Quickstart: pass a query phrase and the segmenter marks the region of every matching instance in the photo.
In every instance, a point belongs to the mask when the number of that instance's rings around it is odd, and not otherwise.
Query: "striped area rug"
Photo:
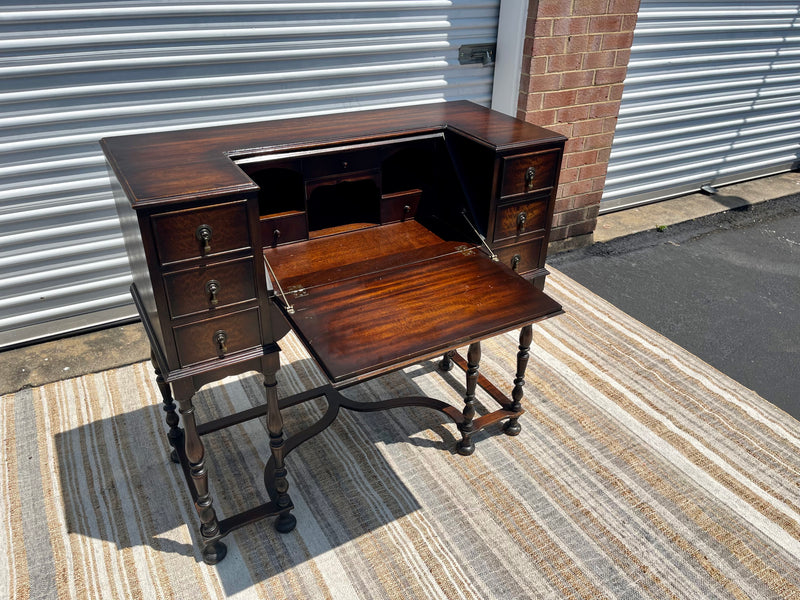
[[[337,424],[290,455],[288,466],[298,528],[287,536],[276,533],[268,519],[228,535],[229,557],[212,568],[199,561],[196,516],[177,467],[169,462],[160,400],[149,365],[144,363],[26,390],[1,398],[0,437],[3,441],[0,486],[0,596],[7,598],[289,598],[293,599],[584,598],[800,598],[800,426],[787,415],[556,272],[548,281],[548,292],[564,304],[566,314],[535,326],[521,434],[511,439],[494,428],[477,436],[476,454],[465,458],[452,452],[458,432],[439,413],[417,408],[369,414],[343,413]],[[205,437],[216,508],[223,517],[264,501],[261,465],[269,447],[263,419]],[[442,374],[427,362],[346,391],[359,400],[423,393],[461,405],[462,373]],[[205,388],[195,402],[206,419],[263,402],[259,377],[251,374]],[[322,382],[320,374],[295,341],[287,338],[279,382],[286,395]],[[511,382],[517,336],[510,334],[485,342],[481,370],[496,382]],[[321,416],[323,406],[312,404],[285,411],[289,433]]]

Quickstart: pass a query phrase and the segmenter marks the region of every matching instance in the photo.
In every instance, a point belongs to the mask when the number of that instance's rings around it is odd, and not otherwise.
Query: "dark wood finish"
[[[166,294],[171,316],[175,318],[213,309],[219,309],[256,299],[256,293],[251,275],[253,268],[252,258],[247,258],[196,266],[189,269],[167,273],[164,277]]]
[[[542,235],[546,226],[546,217],[548,205],[548,196],[531,199],[508,205],[502,205],[498,207],[495,223],[494,241],[498,243],[510,240],[519,241],[522,236],[531,235]]]
[[[467,355],[466,387],[465,400],[465,405],[462,412],[463,418],[463,422],[459,425],[459,429],[462,433],[462,437],[457,446],[458,453],[465,456],[471,455],[475,449],[471,436],[475,429],[473,420],[476,414],[475,403],[479,372],[479,365],[481,357],[481,349],[480,342],[477,341],[470,344]]]
[[[456,354],[456,350],[449,350],[443,354],[442,358],[438,365],[441,370],[447,372],[451,370],[456,365],[453,359]]]
[[[295,528],[296,518],[288,512],[292,505],[288,492],[289,485],[284,461],[285,457],[285,444],[283,436],[283,422],[278,399],[276,373],[279,367],[279,358],[277,353],[266,354],[262,359],[265,364],[263,371],[265,375],[264,382],[267,404],[267,427],[270,439],[271,461],[271,481],[266,482],[268,491],[274,491],[275,503],[280,512],[275,525],[278,532],[287,533]]]
[[[174,331],[181,366],[185,367],[200,362],[231,354],[260,344],[258,312],[255,307],[247,310],[203,320],[176,327]],[[224,340],[222,335],[216,335],[220,332],[224,333]]]
[[[172,385],[174,390],[184,428],[183,462],[188,468],[189,477],[191,478],[194,504],[200,520],[200,532],[204,542],[203,554],[205,562],[209,564],[214,564],[223,558],[226,552],[225,546],[218,543],[220,536],[219,524],[210,493],[209,488],[205,449],[197,430],[197,426],[192,398],[195,391],[189,382],[182,380]]]
[[[183,441],[183,431],[179,426],[180,421],[176,411],[176,406],[172,396],[170,386],[165,382],[156,358],[155,354],[152,354],[151,359],[156,377],[156,383],[162,396],[162,407],[166,415],[165,418],[168,428],[168,433],[167,435],[169,443],[172,448],[170,459],[174,462],[179,462],[178,455],[176,449]]]
[[[157,214],[152,217],[154,234],[160,260],[164,264],[185,260],[214,256],[235,250],[249,249],[250,245],[247,223],[246,201],[241,200],[198,209],[191,209]],[[209,233],[207,241],[202,240],[197,233],[205,227]]]
[[[519,411],[509,411],[513,401],[490,381],[480,372],[478,372],[477,382],[480,387],[487,393],[501,406],[504,411],[495,411],[501,413],[506,413],[497,420],[513,416],[519,416],[524,412],[521,408]],[[468,361],[456,351],[451,351],[447,353],[454,365],[458,365],[466,374],[469,370]],[[490,417],[490,415],[485,415],[474,420],[477,423],[485,417]],[[476,425],[475,429],[478,430],[484,428]],[[496,420],[491,421],[496,423]]]
[[[521,401],[523,397],[524,376],[529,358],[529,352],[532,341],[532,325],[526,325],[520,330],[519,345],[519,350],[517,356],[517,369],[512,392],[512,405],[508,408],[515,412],[521,412]],[[518,422],[518,417],[513,417],[504,424],[504,431],[509,435],[514,436],[520,434],[521,428]]]
[[[512,245],[500,248],[496,248],[496,252],[501,262],[519,273],[527,273],[532,271],[541,265],[542,269],[544,260],[541,258],[544,247],[542,238],[538,238],[526,243]]]
[[[295,211],[290,213],[281,213],[274,216],[261,218],[261,238],[264,244],[274,246],[301,240],[308,239],[309,234],[305,211]]]
[[[417,189],[399,192],[391,194],[385,194],[381,197],[380,210],[380,220],[382,224],[387,224],[414,218],[422,196],[422,191]]]
[[[503,420],[510,435],[519,430],[523,380],[532,323],[560,312],[560,306],[543,293],[545,256],[564,137],[464,101],[429,105],[102,139],[133,276],[132,294],[149,339],[173,456],[180,464],[199,517],[204,561],[212,565],[225,557],[224,535],[257,519],[275,515],[277,530],[287,532],[295,527],[286,457],[292,450],[328,427],[340,410],[369,411],[411,406],[440,410],[460,428],[459,453],[474,452],[473,433]],[[213,507],[202,435],[260,416],[266,416],[271,452],[263,473],[270,501],[220,521]],[[433,398],[413,397],[361,403],[346,398],[340,391],[367,379],[440,354],[444,370],[457,365],[466,371],[467,390],[463,410]],[[263,373],[266,404],[204,424],[196,423],[193,396],[203,384],[249,370]],[[293,328],[329,377],[329,385],[278,400],[279,339]],[[522,327],[514,391],[510,399],[478,372],[481,339]],[[320,396],[328,401],[328,409],[318,422],[284,440],[281,410]],[[477,416],[476,386],[482,386],[501,408]],[[469,345],[466,361],[455,353],[456,347]]]
[[[538,146],[563,147],[564,137],[556,133],[488,110],[468,102],[459,101],[386,110],[361,111],[356,116],[348,114],[267,121],[255,123],[109,138],[101,141],[109,161],[133,206],[139,208],[154,204],[161,206],[198,198],[208,199],[238,193],[259,191],[251,179],[231,161],[231,157],[263,156],[292,149],[334,148],[348,143],[376,140],[401,140],[410,136],[446,131],[493,152],[504,154],[528,150]]]
[[[535,192],[555,185],[557,178],[557,173],[560,157],[558,151],[548,151],[520,155],[507,158],[503,161],[503,182],[500,196],[505,198],[515,195]]]
[[[507,268],[493,262],[475,248],[459,249],[458,244],[452,243],[447,253],[425,260],[412,260],[404,264],[319,286],[307,286],[302,292],[288,295],[296,312],[289,317],[295,328],[331,379],[337,383],[365,377],[440,354],[446,350],[520,326],[560,311],[560,306]],[[486,293],[495,289],[503,293]]]
[[[366,150],[340,151],[332,153],[318,154],[309,159],[305,160],[304,170],[310,189],[324,181],[340,181],[379,176],[379,172],[374,170],[374,159],[371,148]]]
[[[415,221],[400,224],[396,223],[380,227],[367,228],[348,233],[346,238],[330,236],[316,239],[304,244],[296,244],[274,249],[264,249],[264,258],[269,261],[285,290],[308,288],[349,279],[395,266],[408,264],[414,260],[422,260],[439,256],[453,250],[454,244],[446,242]]]

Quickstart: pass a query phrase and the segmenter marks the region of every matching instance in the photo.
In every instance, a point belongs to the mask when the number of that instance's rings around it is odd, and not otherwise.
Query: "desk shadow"
[[[299,526],[288,535],[275,532],[272,517],[240,528],[222,540],[229,546],[229,555],[216,568],[226,593],[232,594],[277,575],[420,509],[420,504],[383,454],[381,446],[408,444],[428,450],[454,452],[459,434],[457,428],[444,413],[422,407],[404,407],[378,412],[356,413],[343,409],[331,427],[297,447],[287,458],[290,490]],[[161,403],[89,423],[55,436],[67,531],[114,544],[118,550],[148,545],[155,551],[199,560],[199,523],[180,466],[171,464]],[[269,454],[269,438],[263,417],[203,436],[212,495],[218,516],[224,518],[268,501],[263,482],[263,465]],[[204,387],[194,398],[199,423],[264,403],[261,375],[255,373]],[[401,371],[349,388],[343,394],[358,401],[383,400],[393,397],[427,395],[412,379],[438,370],[434,362],[417,365],[409,376]],[[286,436],[300,431],[320,418],[328,405],[322,398],[283,410]],[[453,398],[464,397],[463,373],[459,369],[442,374],[444,387],[453,386]],[[303,370],[305,359],[293,364],[294,373]],[[183,526],[188,525],[189,541]],[[153,389],[152,398],[160,398]]]

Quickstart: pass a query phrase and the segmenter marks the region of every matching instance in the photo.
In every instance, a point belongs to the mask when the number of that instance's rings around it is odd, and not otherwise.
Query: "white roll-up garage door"
[[[800,164],[800,7],[796,1],[767,0],[759,2],[642,0],[600,210],[606,211],[695,191],[708,184],[717,185],[788,170]]]
[[[487,105],[492,98],[492,65],[459,65],[459,48],[464,45],[496,42],[499,0],[375,0],[274,2],[238,0],[224,2],[143,0],[133,2],[123,0],[73,3],[21,3],[0,8],[0,275],[0,348],[134,317],[128,291],[129,271],[98,139],[110,135],[467,98]]]

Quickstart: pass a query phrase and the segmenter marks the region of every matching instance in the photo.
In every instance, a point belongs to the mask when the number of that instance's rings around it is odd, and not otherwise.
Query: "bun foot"
[[[290,513],[286,513],[279,515],[275,523],[275,529],[279,532],[285,534],[291,532],[295,527],[297,522],[295,516]]]
[[[514,420],[510,420],[503,425],[503,430],[506,435],[513,436],[519,435],[521,431],[521,426],[518,421]]]
[[[216,541],[204,547],[202,551],[203,561],[209,565],[215,565],[224,559],[227,553],[227,546],[223,543],[219,541]]]
[[[438,362],[438,368],[442,371],[448,372],[452,370],[455,364],[452,358],[455,352],[451,351],[444,354],[442,359]]]
[[[473,454],[475,450],[475,445],[471,440],[469,441],[462,440],[458,442],[456,449],[459,454],[463,456],[469,456]]]

